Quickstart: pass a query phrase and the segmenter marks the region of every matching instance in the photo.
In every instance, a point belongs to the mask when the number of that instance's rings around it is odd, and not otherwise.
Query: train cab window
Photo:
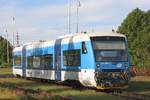
[[[15,56],[14,57],[14,65],[17,66],[21,66],[21,56],[19,55]]]
[[[79,49],[77,50],[69,50],[63,51],[63,56],[64,66],[71,66],[69,67],[74,66],[80,66],[81,64],[81,58],[80,54],[81,54]]]
[[[82,42],[82,54],[87,54],[86,42],[85,44],[85,42]]]

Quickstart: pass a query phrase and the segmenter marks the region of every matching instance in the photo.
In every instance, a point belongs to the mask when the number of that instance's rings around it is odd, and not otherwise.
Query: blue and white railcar
[[[25,78],[26,77],[30,78],[35,78],[46,79],[55,80],[55,76],[54,76],[55,74],[53,57],[54,53],[54,41],[49,41],[45,42],[41,42],[33,43],[32,44],[27,46],[26,49],[26,59],[27,57],[26,61],[27,65]]]
[[[18,47],[17,47],[13,49],[13,73],[15,76],[19,76],[22,77],[23,76],[22,71],[22,46]]]
[[[13,73],[20,76],[25,77],[30,77],[35,78],[55,80],[59,81],[72,80],[77,80],[83,84],[85,86],[89,86],[96,87],[100,89],[118,88],[122,88],[129,85],[128,84],[128,83],[130,79],[130,61],[128,53],[127,42],[127,40],[125,36],[117,33],[91,33],[87,34],[79,33],[80,34],[69,35],[61,37],[53,41],[41,42],[32,43],[30,44],[15,48],[13,52],[14,56],[14,62]],[[17,62],[16,58],[17,54],[21,56],[20,63],[21,61],[20,67],[16,67],[16,62]],[[19,54],[17,53],[20,52]]]

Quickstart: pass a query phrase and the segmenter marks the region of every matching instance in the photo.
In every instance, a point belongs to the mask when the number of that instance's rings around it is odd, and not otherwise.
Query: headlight
[[[121,62],[120,64],[119,62],[116,66],[117,68],[121,68],[122,66]]]
[[[100,66],[100,64],[96,64],[97,68],[101,67]]]

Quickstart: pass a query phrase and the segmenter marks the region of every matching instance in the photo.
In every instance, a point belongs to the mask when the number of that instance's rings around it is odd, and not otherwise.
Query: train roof
[[[125,37],[125,35],[119,33],[109,32],[104,32],[100,33],[99,32],[95,33],[89,33],[88,36],[90,37],[103,36],[112,36]]]
[[[68,43],[68,42],[70,38],[74,38],[74,42],[84,41],[88,41],[89,39],[89,37],[105,36],[112,36],[123,37],[127,37],[125,35],[118,33],[112,32],[114,33],[110,32],[98,32],[96,33],[79,33],[64,35],[57,38],[58,39],[63,39],[62,43],[64,43],[62,44]],[[21,51],[24,45],[25,46],[26,44],[27,48],[28,49],[35,47],[36,45],[40,45],[42,47],[46,47],[52,45],[54,45],[55,41],[56,40],[43,41],[39,40],[41,41],[36,41],[27,43],[22,45],[23,46],[17,47],[15,47],[13,51]]]
[[[68,38],[78,36],[88,35],[90,37],[103,36],[112,36],[125,37],[125,35],[119,33],[111,32],[97,32],[95,33],[78,33],[65,35],[58,37],[59,38]]]

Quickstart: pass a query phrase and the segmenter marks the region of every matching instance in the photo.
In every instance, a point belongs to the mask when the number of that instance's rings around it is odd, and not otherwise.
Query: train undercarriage
[[[104,89],[102,90],[109,89],[124,89],[128,88],[128,84],[130,79],[130,73],[129,75],[128,71],[124,71],[126,72],[96,72],[95,75],[95,80],[97,85],[96,88],[99,89]]]

